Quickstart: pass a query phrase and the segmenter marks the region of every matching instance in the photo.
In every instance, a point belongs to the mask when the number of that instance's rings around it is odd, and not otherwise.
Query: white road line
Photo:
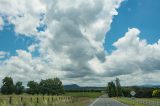
[[[113,100],[125,106],[129,106],[116,100],[112,98]]]
[[[92,106],[101,98],[97,98],[93,103],[88,106]]]

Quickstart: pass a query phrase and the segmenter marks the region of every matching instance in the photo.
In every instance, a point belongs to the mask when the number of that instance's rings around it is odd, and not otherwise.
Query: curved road
[[[104,95],[98,98],[91,104],[88,106],[129,106],[127,105],[126,105],[115,100],[107,97],[107,95]]]

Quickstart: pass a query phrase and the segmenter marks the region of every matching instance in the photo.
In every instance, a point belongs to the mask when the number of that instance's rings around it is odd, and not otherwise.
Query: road
[[[98,98],[91,104],[88,106],[129,106],[127,105],[126,105],[115,100],[107,97],[108,96],[104,95]]]

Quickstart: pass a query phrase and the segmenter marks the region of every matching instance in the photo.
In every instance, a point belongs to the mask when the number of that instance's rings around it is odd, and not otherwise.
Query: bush
[[[160,90],[155,90],[152,92],[152,96],[155,97],[160,97]]]

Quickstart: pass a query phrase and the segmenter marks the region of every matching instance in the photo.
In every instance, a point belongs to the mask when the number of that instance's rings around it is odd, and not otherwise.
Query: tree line
[[[117,77],[115,81],[108,82],[107,89],[107,93],[109,97],[122,97],[120,96],[127,97],[131,97],[131,96],[130,92],[133,91],[135,91],[136,92],[135,97],[140,98],[150,98],[154,97],[159,98],[160,96],[160,88],[156,87],[139,87],[141,86],[137,87],[139,86],[122,87],[121,88],[120,81]]]
[[[44,94],[51,95],[60,95],[65,93],[62,82],[59,78],[52,78],[43,80],[42,79],[39,83],[35,81],[29,81],[27,84],[27,88],[24,87],[22,83],[22,82],[19,81],[14,84],[13,79],[10,77],[6,77],[2,80],[1,93],[7,95],[15,93],[15,94],[19,94],[26,93],[34,95],[35,94],[41,94],[46,95]]]

